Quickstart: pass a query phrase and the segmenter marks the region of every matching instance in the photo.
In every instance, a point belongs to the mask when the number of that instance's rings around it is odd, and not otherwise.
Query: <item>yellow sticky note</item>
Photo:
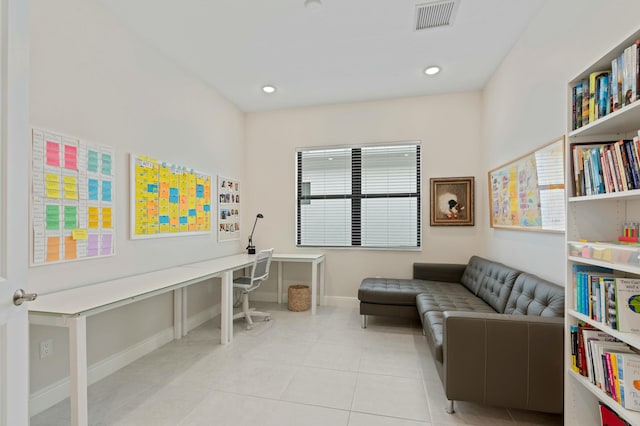
[[[73,229],[72,232],[72,239],[75,240],[86,240],[88,239],[87,230],[78,228],[79,229]]]
[[[63,178],[63,182],[66,184],[71,184],[75,185],[77,182],[77,181],[76,177],[72,176],[64,176]]]
[[[59,175],[54,174],[50,173],[46,173],[45,176],[45,180],[48,182],[58,182],[59,180]]]
[[[60,191],[57,189],[47,189],[46,192],[46,197],[49,198],[60,198]]]

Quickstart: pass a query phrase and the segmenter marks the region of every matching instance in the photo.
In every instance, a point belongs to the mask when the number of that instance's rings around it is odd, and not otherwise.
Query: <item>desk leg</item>
[[[84,426],[88,424],[87,374],[87,353],[86,330],[86,316],[80,316],[69,319],[69,339],[70,361],[70,384],[71,424],[74,426]]]
[[[182,313],[181,322],[181,337],[186,336],[189,330],[187,325],[188,323],[187,318],[188,320],[188,306],[187,287],[183,287],[181,290],[181,294],[182,304],[181,309]]]
[[[183,335],[183,329],[184,325],[183,320],[184,314],[182,309],[183,305],[182,303],[183,295],[182,289],[177,289],[173,291],[174,301],[174,339],[180,339]]]
[[[227,344],[232,342],[233,338],[233,271],[226,271],[221,278],[221,344]]]
[[[324,305],[326,303],[324,298],[325,296],[325,263],[324,259],[322,260],[321,260],[319,264],[320,272],[320,279],[319,277],[320,285],[320,294],[319,303],[320,305]]]
[[[277,286],[277,303],[281,305],[283,299],[282,295],[283,279],[283,266],[284,262],[277,262],[278,264]]]
[[[316,315],[316,308],[318,297],[317,293],[318,283],[318,262],[313,260],[312,267],[312,278],[311,299],[311,303],[312,315]]]

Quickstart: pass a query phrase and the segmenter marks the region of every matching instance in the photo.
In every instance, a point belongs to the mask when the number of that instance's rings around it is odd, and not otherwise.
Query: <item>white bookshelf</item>
[[[614,269],[617,275],[640,278],[640,265],[618,262],[615,257],[597,258],[587,258],[575,253],[575,242],[587,242],[607,248],[607,241],[615,241],[622,231],[624,223],[628,221],[640,221],[640,190],[585,196],[575,196],[572,154],[572,145],[577,143],[606,142],[622,139],[632,139],[640,128],[640,100],[578,129],[572,130],[572,89],[576,83],[588,77],[591,72],[610,68],[610,61],[640,38],[640,29],[603,55],[568,84],[568,100],[566,170],[567,196],[567,230],[566,235],[567,265],[565,298],[566,302],[565,371],[565,425],[600,425],[598,401],[604,402],[632,425],[640,425],[640,413],[625,409],[587,379],[572,370],[571,349],[571,339],[568,327],[584,321],[640,350],[640,335],[622,333],[575,311],[573,280],[573,265],[580,264],[601,266]]]

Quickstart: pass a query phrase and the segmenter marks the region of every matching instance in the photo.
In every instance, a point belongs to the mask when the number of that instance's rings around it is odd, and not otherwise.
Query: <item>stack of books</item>
[[[605,332],[591,327],[583,323],[571,328],[573,370],[588,378],[591,383],[603,391],[624,408],[635,411],[640,411],[640,354],[636,353],[627,344],[617,340]]]
[[[574,192],[576,196],[594,195],[640,189],[640,137],[635,135],[632,139],[623,139],[615,141],[585,144],[573,144],[571,150],[574,184]]]
[[[573,265],[574,273],[573,289],[574,293],[574,309],[578,312],[613,329],[621,332],[640,333],[640,279],[619,277],[614,276],[611,269],[588,265]]]
[[[640,39],[634,45],[629,46],[615,58],[611,62],[611,68],[590,73],[588,77],[575,84],[572,88],[572,129],[577,129],[620,109],[640,99],[640,74],[639,70],[640,58],[638,51],[640,47]]]

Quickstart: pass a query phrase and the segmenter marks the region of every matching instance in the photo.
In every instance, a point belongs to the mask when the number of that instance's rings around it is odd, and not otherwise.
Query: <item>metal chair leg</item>
[[[447,400],[446,412],[449,414],[453,414],[454,412],[454,401],[452,400]]]

